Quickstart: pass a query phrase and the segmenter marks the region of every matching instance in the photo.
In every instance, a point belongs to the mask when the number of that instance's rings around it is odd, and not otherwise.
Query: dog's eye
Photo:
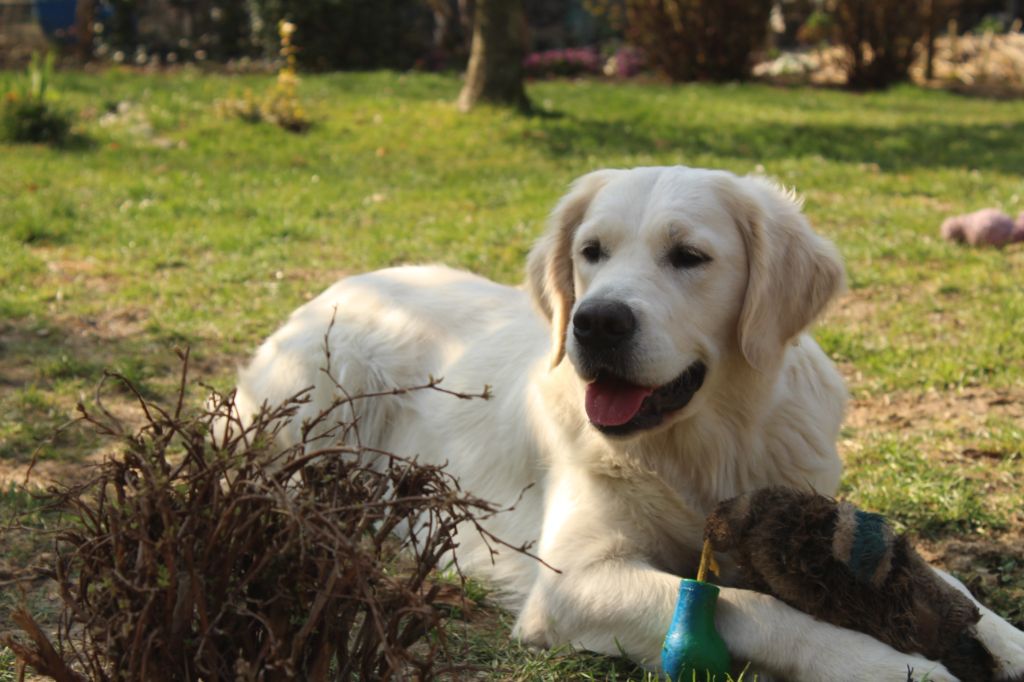
[[[711,259],[708,255],[694,248],[686,246],[675,246],[668,252],[668,260],[671,266],[677,269],[685,269],[694,268],[710,261]]]
[[[601,247],[600,243],[596,241],[592,241],[586,243],[581,250],[581,254],[588,263],[595,263],[599,261],[604,254]]]

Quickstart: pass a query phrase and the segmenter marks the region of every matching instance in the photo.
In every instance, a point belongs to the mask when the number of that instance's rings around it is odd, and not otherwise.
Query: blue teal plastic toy
[[[715,609],[719,592],[719,587],[705,581],[707,568],[713,561],[709,544],[705,543],[697,579],[682,579],[674,616],[665,638],[661,655],[662,669],[672,682],[726,682],[731,665],[730,657],[724,641],[715,627]]]

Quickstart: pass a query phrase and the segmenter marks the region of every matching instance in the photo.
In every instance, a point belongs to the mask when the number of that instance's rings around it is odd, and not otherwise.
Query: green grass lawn
[[[381,73],[309,76],[299,90],[316,124],[305,136],[214,115],[215,99],[269,88],[272,77],[203,75],[193,70],[149,76],[112,70],[100,75],[58,74],[56,85],[65,103],[81,111],[76,126],[84,139],[66,148],[0,146],[0,475],[18,480],[35,452],[40,474],[70,477],[99,445],[75,429],[53,434],[108,368],[119,369],[156,397],[171,395],[175,379],[174,345],[191,344],[197,375],[222,388],[230,387],[235,366],[293,309],[343,274],[405,262],[442,262],[471,269],[506,283],[519,282],[526,253],[554,203],[575,176],[598,167],[679,164],[765,172],[802,193],[814,226],[837,242],[847,261],[851,289],[818,328],[815,335],[846,374],[854,399],[841,446],[848,466],[843,494],[918,533],[929,557],[959,574],[1000,612],[1024,625],[1024,521],[1020,483],[1024,473],[1024,244],[1001,251],[965,249],[942,242],[936,232],[944,216],[988,206],[1024,211],[1024,102],[998,102],[906,88],[866,96],[827,90],[734,86],[551,82],[531,84],[528,93],[546,114],[527,118],[497,109],[461,115],[452,106],[460,85],[456,77]],[[466,628],[472,659],[526,680],[588,673],[603,679],[616,664],[568,654],[535,654],[507,647],[507,618],[492,610],[487,627]],[[20,504],[14,493],[3,498],[9,509]]]

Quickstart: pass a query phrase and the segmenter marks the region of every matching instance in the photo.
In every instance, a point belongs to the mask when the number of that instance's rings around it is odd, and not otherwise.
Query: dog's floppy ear
[[[830,300],[843,289],[845,280],[844,270],[838,251],[832,243],[814,233],[795,198],[767,180],[755,177],[727,178],[722,186],[737,222],[746,246],[748,261],[748,282],[738,325],[738,339],[743,355],[752,367],[765,370],[780,356],[785,345],[806,328],[824,309]]]
[[[574,181],[569,191],[559,202],[552,213],[546,233],[536,242],[529,255],[527,265],[527,287],[537,308],[552,322],[552,367],[557,366],[564,356],[565,338],[570,313],[575,301],[574,282],[571,247],[575,232],[582,222],[594,196],[619,170],[598,170],[583,176]]]

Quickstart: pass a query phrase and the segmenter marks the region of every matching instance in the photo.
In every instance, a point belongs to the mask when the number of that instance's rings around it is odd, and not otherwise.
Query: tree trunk
[[[89,62],[92,57],[93,27],[95,18],[96,0],[79,0],[76,6],[75,26],[77,43],[75,48],[76,56],[81,63]]]
[[[458,100],[459,110],[468,111],[479,101],[514,106],[527,111],[531,107],[524,90],[522,61],[524,57],[526,24],[521,0],[476,0],[471,53],[464,85]]]
[[[934,76],[934,66],[936,27],[936,17],[938,13],[936,6],[936,0],[927,0],[926,5],[926,13],[927,31],[925,40],[926,42],[926,58],[925,81],[931,82]]]

